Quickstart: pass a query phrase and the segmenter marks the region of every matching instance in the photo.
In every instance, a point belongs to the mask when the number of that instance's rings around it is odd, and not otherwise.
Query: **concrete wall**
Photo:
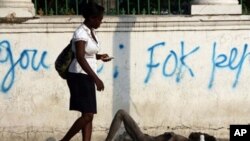
[[[125,16],[123,17],[105,17],[102,26],[98,31],[98,35],[101,42],[101,52],[105,52],[116,58],[111,62],[106,63],[98,62],[98,73],[105,84],[105,91],[97,93],[98,107],[98,113],[94,119],[93,140],[99,141],[104,140],[113,116],[118,109],[122,108],[128,111],[135,119],[144,132],[154,135],[167,131],[173,131],[187,136],[190,132],[195,131],[207,132],[221,138],[229,138],[229,124],[249,124],[250,108],[249,86],[250,70],[249,66],[250,60],[250,16],[190,16],[186,17],[156,16]],[[74,30],[83,21],[82,17],[43,17],[22,21],[11,22],[3,21],[0,25],[0,129],[1,141],[42,141],[61,138],[80,113],[68,111],[69,92],[65,80],[60,78],[54,68],[54,62],[57,56],[70,40]],[[80,135],[73,139],[80,140]]]

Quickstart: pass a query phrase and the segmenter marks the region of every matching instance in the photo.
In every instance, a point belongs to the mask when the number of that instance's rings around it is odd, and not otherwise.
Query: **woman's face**
[[[103,16],[103,14],[102,14],[99,16],[91,17],[92,28],[93,27],[95,29],[99,28],[102,22]]]

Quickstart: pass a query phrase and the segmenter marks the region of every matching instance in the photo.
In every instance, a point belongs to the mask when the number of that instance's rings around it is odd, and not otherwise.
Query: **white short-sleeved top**
[[[85,56],[84,56],[90,66],[95,73],[97,72],[97,62],[96,55],[99,51],[100,49],[98,39],[94,31],[93,33],[94,35],[97,41],[97,43],[91,35],[91,31],[86,25],[82,24],[76,30],[73,35],[72,41],[73,41],[72,45],[72,49],[74,53],[76,52],[75,43],[77,41],[84,41],[86,42],[85,51]],[[69,70],[69,72],[76,73],[80,73],[87,74],[82,68],[76,59],[77,58],[74,58],[70,65]]]

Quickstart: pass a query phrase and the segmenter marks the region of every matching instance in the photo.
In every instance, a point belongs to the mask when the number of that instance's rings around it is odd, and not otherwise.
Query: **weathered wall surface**
[[[138,17],[105,17],[102,26],[97,32],[102,46],[101,53],[105,52],[116,58],[112,61],[107,63],[98,62],[98,73],[105,83],[105,91],[97,93],[98,105],[98,113],[95,117],[93,136],[94,140],[103,140],[105,136],[113,116],[116,111],[121,108],[126,109],[135,119],[144,132],[154,135],[159,134],[165,131],[172,131],[186,135],[193,131],[207,132],[217,136],[228,138],[228,129],[230,124],[248,124],[250,113],[249,104],[250,97],[248,93],[250,89],[248,85],[250,76],[249,60],[250,56],[249,42],[250,36],[250,16],[224,16],[168,17],[164,16]],[[65,81],[60,78],[54,68],[54,61],[58,54],[69,41],[74,30],[84,20],[79,17],[43,17],[20,23],[0,23],[0,103],[1,107],[0,114],[0,131],[1,141],[35,141],[42,141],[54,138],[59,140],[77,117],[78,113],[68,111],[69,92]]]

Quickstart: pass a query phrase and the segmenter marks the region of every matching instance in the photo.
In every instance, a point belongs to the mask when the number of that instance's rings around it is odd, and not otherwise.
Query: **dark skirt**
[[[89,77],[88,75],[79,73],[68,73],[67,76],[67,82],[70,92],[70,105],[69,109],[79,111],[83,113],[97,113],[96,94],[95,85],[94,80]]]

